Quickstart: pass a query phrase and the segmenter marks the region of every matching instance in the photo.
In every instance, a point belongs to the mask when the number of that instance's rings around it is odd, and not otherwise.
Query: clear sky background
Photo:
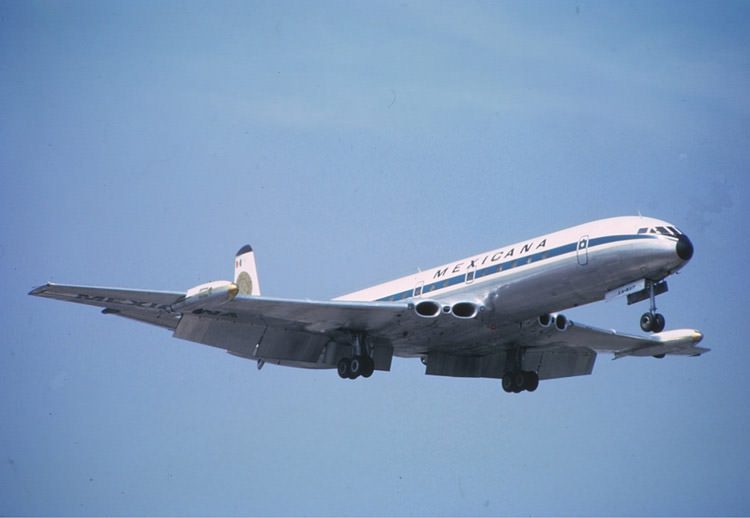
[[[746,2],[223,2],[0,2],[0,279],[4,294],[0,316],[0,514],[90,515],[750,515],[748,284],[747,272],[750,178],[750,5]],[[232,277],[234,252],[249,241],[256,250],[264,295],[325,299],[440,263],[590,220],[639,212],[676,223],[695,242],[696,256],[657,301],[669,328],[698,327],[712,352],[700,358],[612,360],[601,354],[592,376],[544,382],[535,394],[505,395],[497,380],[427,377],[419,360],[394,360],[392,372],[346,383],[333,372],[257,366],[209,347],[177,340],[161,329],[100,315],[97,309],[28,297],[27,292],[45,281],[172,290]],[[635,333],[646,302],[628,308],[622,299],[567,312],[571,319]]]

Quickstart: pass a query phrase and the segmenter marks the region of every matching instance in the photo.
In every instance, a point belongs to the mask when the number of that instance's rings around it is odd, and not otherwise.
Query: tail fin
[[[239,288],[239,295],[253,295],[258,296],[261,294],[253,249],[250,245],[246,245],[237,252],[235,259],[235,283]]]

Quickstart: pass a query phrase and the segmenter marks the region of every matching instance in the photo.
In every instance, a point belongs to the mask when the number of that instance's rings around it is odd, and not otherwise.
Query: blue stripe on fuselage
[[[579,242],[576,242],[540,252],[476,270],[475,279],[492,275],[518,267],[553,258],[576,251]],[[658,238],[659,236],[652,234],[633,234],[631,235],[616,235],[606,236],[590,239],[587,248],[590,249],[594,247],[621,241]],[[466,278],[466,271],[462,274],[425,285],[422,290],[422,295],[444,289],[455,285],[464,283]],[[376,300],[386,302],[404,300],[412,297],[414,290],[411,289],[390,295]]]

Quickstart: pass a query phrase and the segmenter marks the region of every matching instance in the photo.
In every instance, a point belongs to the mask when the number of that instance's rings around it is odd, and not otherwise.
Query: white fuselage
[[[504,314],[512,314],[514,319],[534,317],[544,313],[554,312],[603,299],[610,290],[640,279],[660,280],[681,268],[686,262],[676,254],[676,244],[680,234],[671,223],[647,217],[617,217],[587,223],[475,255],[339,297],[337,300],[356,301],[418,301],[426,299],[438,301],[446,307],[457,302],[471,302],[494,310],[489,312],[494,320],[502,321]]]

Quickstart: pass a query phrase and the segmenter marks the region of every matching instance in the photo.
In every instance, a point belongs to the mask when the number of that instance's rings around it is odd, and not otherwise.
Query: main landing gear
[[[647,281],[647,289],[649,293],[650,307],[649,312],[642,314],[640,321],[640,327],[645,332],[649,332],[658,333],[663,331],[665,327],[665,319],[663,315],[656,312],[656,305],[655,301],[656,297],[655,292],[655,283],[652,281]]]
[[[358,356],[360,355],[349,358],[342,358],[338,363],[337,368],[339,376],[343,379],[355,379],[360,376],[368,378],[374,373],[374,360],[368,356]]]
[[[507,393],[520,393],[524,391],[534,392],[539,386],[539,377],[537,372],[522,370],[524,349],[520,347],[515,347],[507,350],[507,355],[506,364],[510,370],[505,373],[502,378],[502,388]]]
[[[353,355],[351,358],[345,357],[338,361],[337,368],[338,374],[343,379],[355,379],[360,376],[368,378],[374,373],[375,365],[373,358],[368,353],[365,337],[358,334],[354,334],[352,344]]]
[[[502,388],[507,393],[519,393],[525,391],[533,392],[538,388],[539,382],[539,377],[537,373],[532,371],[517,371],[512,373],[506,373],[502,379]]]

